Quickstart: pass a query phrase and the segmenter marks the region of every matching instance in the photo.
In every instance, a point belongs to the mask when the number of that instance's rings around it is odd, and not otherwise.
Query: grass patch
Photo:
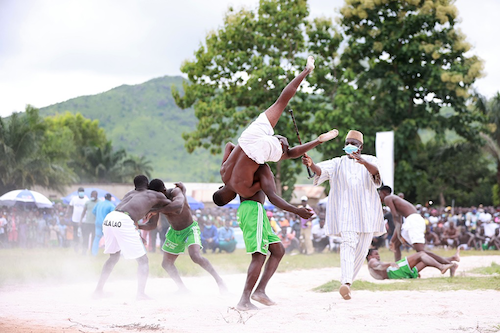
[[[437,290],[441,291],[491,289],[496,290],[500,290],[500,277],[494,276],[496,277],[465,277],[443,278],[433,278],[406,280],[398,280],[391,283],[386,283],[382,284],[359,280],[354,282],[352,288],[356,290],[379,291],[393,291],[410,290],[414,291]],[[334,280],[313,289],[314,291],[321,292],[337,292],[341,284],[339,281]]]
[[[495,274],[500,275],[500,265],[495,263],[496,262],[492,262],[490,267],[484,267],[476,268],[470,271],[473,273],[484,275],[491,275]]]

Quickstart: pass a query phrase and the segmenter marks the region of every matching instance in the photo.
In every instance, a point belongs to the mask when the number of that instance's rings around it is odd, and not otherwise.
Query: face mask
[[[78,194],[79,198],[83,198],[84,196],[84,192],[78,192]]]
[[[356,152],[360,149],[359,148],[351,144],[350,144],[346,146],[342,149],[348,154],[351,154]]]
[[[91,199],[92,201],[96,201],[96,198],[92,197]]]

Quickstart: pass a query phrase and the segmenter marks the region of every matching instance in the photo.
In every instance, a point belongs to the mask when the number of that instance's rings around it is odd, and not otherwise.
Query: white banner
[[[394,131],[389,131],[387,132],[376,132],[376,157],[377,157],[380,169],[380,173],[382,178],[383,184],[391,187],[394,193],[395,189],[394,188]]]

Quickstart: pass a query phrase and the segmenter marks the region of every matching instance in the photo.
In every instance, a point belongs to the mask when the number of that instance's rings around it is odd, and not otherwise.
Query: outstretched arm
[[[281,160],[288,159],[294,159],[304,155],[308,151],[314,148],[320,144],[330,140],[338,136],[338,130],[334,129],[330,131],[322,134],[316,139],[307,143],[291,148],[290,147],[286,153],[282,156]]]
[[[322,143],[318,140],[320,139],[316,139],[307,143],[296,146],[292,148],[289,148],[282,157],[281,160],[288,159],[294,159],[299,157],[305,155],[306,152],[314,148],[320,144]]]
[[[300,208],[293,206],[277,195],[276,191],[276,187],[273,174],[268,165],[264,165],[259,167],[257,173],[259,177],[262,190],[266,195],[269,199],[272,204],[281,209],[297,214],[303,218],[307,219],[314,215],[312,211],[306,208]]]

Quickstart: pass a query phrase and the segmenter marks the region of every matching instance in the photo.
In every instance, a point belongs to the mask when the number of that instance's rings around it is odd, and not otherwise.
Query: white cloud
[[[14,111],[23,111],[26,104],[42,107],[79,96],[99,93],[123,84],[137,84],[162,75],[180,75],[180,66],[183,60],[194,58],[193,54],[210,30],[214,30],[222,25],[224,16],[229,6],[257,8],[258,0],[191,0],[175,1],[149,0],[85,0],[1,0],[0,8],[0,116],[5,116]],[[485,60],[485,71],[488,75],[476,83],[479,91],[490,97],[499,89],[500,64],[494,60],[500,49],[494,37],[499,25],[496,13],[500,12],[500,3],[494,0],[482,0],[481,9],[470,0],[458,0],[456,4],[463,20],[461,26],[469,41],[475,48],[472,52]],[[336,17],[334,9],[342,6],[343,0],[309,0],[312,16]]]

